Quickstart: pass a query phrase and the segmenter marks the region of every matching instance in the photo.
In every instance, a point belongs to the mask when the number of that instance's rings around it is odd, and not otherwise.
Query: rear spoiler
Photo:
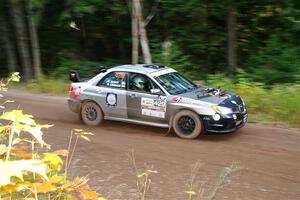
[[[78,71],[74,70],[70,70],[69,76],[69,80],[72,82],[76,83],[77,82],[85,82],[91,79],[91,77],[80,78],[79,73]],[[94,67],[93,71],[97,71],[99,73],[103,73],[107,71],[107,69],[110,69],[107,67],[100,67],[100,69],[95,70],[95,69]],[[85,70],[90,70],[86,68]]]

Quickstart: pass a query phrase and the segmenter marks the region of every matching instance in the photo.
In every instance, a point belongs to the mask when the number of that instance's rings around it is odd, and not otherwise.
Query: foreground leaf
[[[44,164],[39,160],[35,159],[31,159],[31,160],[8,161],[4,162],[0,159],[0,186],[4,186],[12,183],[10,179],[12,178],[10,177],[16,177],[22,180],[23,182],[23,171],[27,171],[41,175],[44,179],[48,181],[48,178],[46,174],[46,170],[45,169],[46,165]]]
[[[95,191],[92,191],[87,190],[83,191],[80,191],[80,193],[83,199],[97,200],[99,194]]]

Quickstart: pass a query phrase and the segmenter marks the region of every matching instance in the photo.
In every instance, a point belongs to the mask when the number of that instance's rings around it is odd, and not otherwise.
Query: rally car
[[[70,79],[72,83],[69,89],[68,105],[71,110],[77,113],[85,124],[95,126],[106,120],[112,120],[154,126],[172,129],[180,138],[192,139],[198,137],[201,133],[214,132],[223,133],[232,132],[244,126],[247,121],[247,109],[241,97],[229,91],[196,85],[173,69],[160,64],[138,64],[134,65],[123,65],[101,70],[99,74],[88,80],[80,80],[77,71],[70,71]]]

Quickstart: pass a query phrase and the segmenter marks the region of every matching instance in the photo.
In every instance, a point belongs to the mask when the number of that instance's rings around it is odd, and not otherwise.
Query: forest
[[[147,35],[149,50],[153,63],[163,63],[180,71],[195,80],[205,80],[209,74],[222,74],[229,78],[242,77],[250,81],[260,82],[269,85],[280,83],[295,83],[300,81],[300,0],[245,0],[241,1],[229,0],[222,1],[218,0],[145,0],[140,2],[144,29]],[[137,42],[135,59],[133,54],[134,36],[133,26],[134,18],[133,9],[134,1],[128,0],[1,0],[0,9],[0,73],[2,77],[14,71],[20,71],[24,80],[27,81],[44,75],[54,77],[67,77],[68,70],[75,69],[91,72],[90,68],[97,69],[101,66],[111,66],[132,63],[145,63],[145,57]]]

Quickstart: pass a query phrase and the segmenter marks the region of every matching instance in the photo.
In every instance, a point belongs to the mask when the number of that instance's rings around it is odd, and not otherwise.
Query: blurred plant
[[[146,195],[150,188],[152,181],[151,176],[152,174],[156,174],[159,172],[155,170],[153,170],[153,167],[146,167],[146,169],[142,171],[140,171],[137,167],[135,159],[134,151],[133,150],[128,153],[128,156],[132,163],[135,170],[136,175],[137,179],[137,183],[138,199],[140,200],[144,200],[146,199]]]
[[[200,182],[196,180],[198,173],[200,169],[203,165],[201,162],[197,162],[193,165],[192,166],[189,180],[188,181],[188,190],[184,193],[188,195],[188,200],[191,200],[195,198],[193,197],[201,197],[203,195],[204,189],[203,187],[204,183],[205,182]],[[196,189],[197,191],[197,192],[195,191]]]
[[[0,199],[73,199],[80,195],[84,199],[89,199],[94,200],[98,199],[98,193],[90,189],[87,177],[77,177],[70,182],[67,178],[67,170],[70,166],[71,161],[74,154],[77,142],[79,138],[90,141],[88,136],[93,135],[80,129],[72,129],[70,141],[72,141],[73,134],[77,136],[73,147],[70,142],[68,150],[60,150],[49,153],[50,147],[43,139],[43,129],[51,127],[53,125],[41,124],[37,124],[31,115],[23,114],[22,110],[14,110],[3,113],[0,118],[3,121],[8,123],[4,124],[0,124],[0,133],[3,137],[2,140],[7,142],[7,144],[0,144]],[[6,82],[1,81],[1,91],[7,90],[8,84],[12,81],[19,81],[20,78],[18,73],[14,73]],[[62,155],[67,157],[65,174],[60,171],[63,164]],[[38,153],[39,150],[43,150],[45,153]],[[70,158],[68,156],[70,151],[72,151]]]
[[[240,170],[242,168],[241,167],[238,163],[234,162],[228,167],[223,168],[221,172],[217,181],[211,190],[205,190],[204,184],[207,182],[203,181],[197,181],[197,176],[200,169],[203,165],[202,163],[198,162],[192,166],[192,167],[190,176],[188,184],[188,190],[184,193],[188,195],[188,200],[211,200],[215,199],[215,197],[219,189],[221,189],[226,183],[226,182],[232,174]]]

